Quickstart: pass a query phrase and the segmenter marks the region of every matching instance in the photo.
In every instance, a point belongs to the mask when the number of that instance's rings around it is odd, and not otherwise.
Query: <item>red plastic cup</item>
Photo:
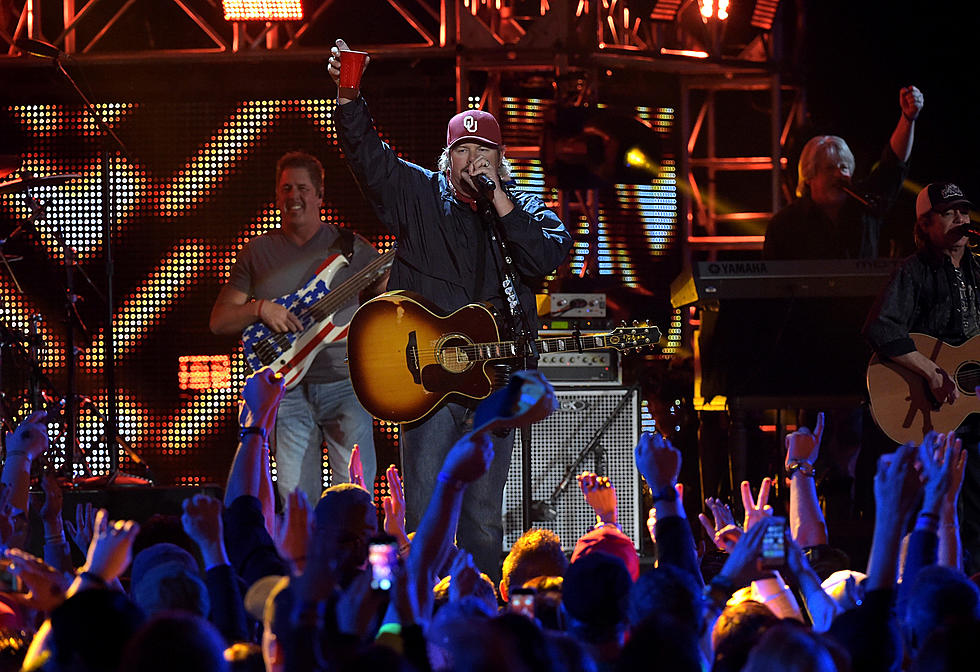
[[[348,91],[358,91],[366,59],[368,55],[365,51],[340,51],[340,59],[341,63],[340,74],[340,89]]]

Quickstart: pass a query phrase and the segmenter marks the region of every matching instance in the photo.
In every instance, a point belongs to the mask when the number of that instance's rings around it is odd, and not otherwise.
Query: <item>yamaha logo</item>
[[[472,115],[466,115],[463,119],[463,124],[466,130],[470,133],[475,133],[477,129],[478,125],[476,118]]]

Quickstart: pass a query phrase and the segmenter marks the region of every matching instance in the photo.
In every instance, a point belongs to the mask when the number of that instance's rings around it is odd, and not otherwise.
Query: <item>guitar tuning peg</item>
[[[635,327],[639,326],[639,322],[637,320],[633,320],[632,322],[632,326]]]

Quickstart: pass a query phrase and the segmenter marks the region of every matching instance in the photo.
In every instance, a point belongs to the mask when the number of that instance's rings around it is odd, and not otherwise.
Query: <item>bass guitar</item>
[[[933,430],[942,433],[955,430],[969,414],[980,411],[980,403],[975,390],[980,383],[980,336],[976,336],[960,346],[952,346],[932,337],[914,332],[911,337],[918,351],[933,361],[950,375],[959,392],[959,398],[952,404],[938,403],[922,377],[895,363],[880,360],[877,355],[872,358],[867,371],[867,383],[873,417],[884,433],[898,443],[921,442],[926,433]]]
[[[344,339],[348,332],[348,324],[335,321],[335,314],[368,287],[379,279],[394,261],[396,250],[392,250],[380,255],[337,287],[331,290],[329,284],[340,269],[348,265],[346,257],[338,252],[327,258],[306,285],[297,292],[272,300],[293,313],[304,326],[301,332],[274,332],[259,320],[243,330],[242,340],[245,357],[252,369],[256,371],[265,366],[284,376],[286,389],[290,389],[300,382],[320,350],[328,344]]]
[[[377,418],[394,422],[412,422],[425,417],[447,399],[454,397],[483,399],[493,391],[492,377],[485,368],[492,361],[523,357],[515,341],[500,341],[498,325],[491,310],[480,304],[470,304],[446,315],[425,299],[410,292],[397,291],[383,294],[363,304],[351,320],[347,337],[348,357],[352,385],[362,406]],[[535,343],[539,353],[572,352],[613,348],[622,351],[637,349],[658,343],[662,334],[656,326],[638,325],[630,327],[622,326],[609,333],[538,339]]]

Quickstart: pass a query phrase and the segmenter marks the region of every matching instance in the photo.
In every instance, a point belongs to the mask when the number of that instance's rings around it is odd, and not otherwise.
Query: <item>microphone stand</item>
[[[109,200],[110,196],[109,152],[104,141],[106,137],[110,138],[124,158],[133,166],[135,161],[125,144],[107,123],[65,68],[61,57],[65,54],[52,45],[34,40],[20,40],[15,44],[24,51],[43,58],[51,58],[60,73],[74,91],[103,134],[101,151],[102,169],[100,177],[101,187],[101,218],[103,226],[103,245],[105,252],[105,274],[106,278],[104,346],[105,358],[104,372],[107,401],[107,411],[103,423],[110,460],[110,474],[106,484],[111,486],[119,472],[119,452],[112,438],[118,436],[117,396],[115,387],[113,286],[114,266]],[[74,395],[74,389],[69,386],[69,394]]]
[[[515,342],[515,350],[522,360],[524,369],[536,369],[539,355],[526,310],[519,297],[519,279],[497,214],[492,202],[493,183],[488,179],[489,184],[477,182],[480,187],[480,196],[477,200],[478,211],[486,227],[490,242],[497,246],[502,264],[502,287],[508,307],[507,316]],[[530,530],[532,522],[531,444],[531,428],[529,423],[520,426],[522,477],[522,526],[524,531]]]

